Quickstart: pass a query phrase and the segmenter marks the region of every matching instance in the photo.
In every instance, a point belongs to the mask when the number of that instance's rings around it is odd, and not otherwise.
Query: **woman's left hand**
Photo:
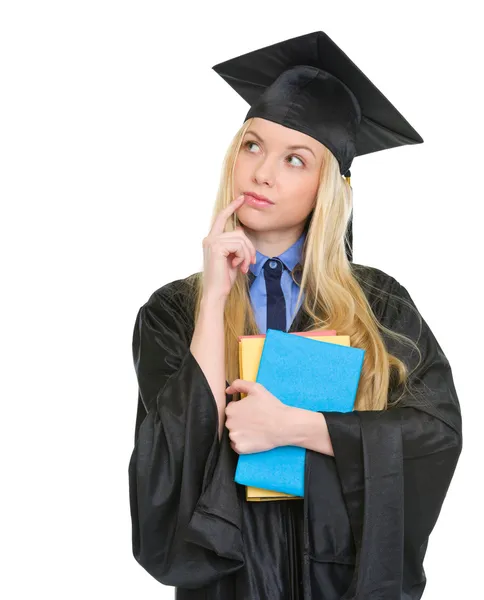
[[[239,454],[246,454],[264,451],[284,445],[284,435],[290,407],[282,402],[259,383],[240,379],[235,379],[225,392],[231,394],[238,392],[246,393],[247,396],[237,401],[228,402],[225,411],[226,418],[225,425],[229,430],[229,435],[231,442],[231,447]]]

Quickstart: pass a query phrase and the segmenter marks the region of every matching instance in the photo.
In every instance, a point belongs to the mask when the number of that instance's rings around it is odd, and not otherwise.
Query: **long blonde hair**
[[[315,205],[306,222],[306,235],[301,258],[302,272],[297,307],[305,291],[303,307],[313,323],[307,331],[324,328],[336,330],[338,335],[350,335],[351,346],[366,350],[354,407],[357,410],[383,410],[398,403],[406,392],[410,391],[407,386],[409,371],[404,362],[388,352],[380,332],[415,347],[420,357],[420,351],[412,340],[383,326],[375,316],[346,255],[345,236],[352,209],[352,190],[346,179],[341,176],[338,163],[332,153],[325,148]],[[225,305],[224,318],[226,380],[230,383],[239,376],[238,336],[260,334],[254,315],[247,284],[247,275],[239,271]],[[224,158],[220,182],[212,217],[212,225],[217,214],[233,200],[234,167],[244,135],[253,120],[249,118],[235,135]],[[203,289],[203,271],[194,275],[191,279],[195,296],[194,309],[194,323],[198,317]],[[396,385],[403,385],[403,393],[394,401],[389,403],[389,384],[394,377]],[[225,231],[233,231],[237,223],[235,214],[227,223]]]

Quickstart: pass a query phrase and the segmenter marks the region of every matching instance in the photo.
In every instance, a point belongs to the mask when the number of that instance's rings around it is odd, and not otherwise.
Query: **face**
[[[307,217],[314,207],[324,149],[322,144],[308,135],[262,118],[255,118],[245,134],[235,166],[234,177],[234,187],[235,197],[246,192],[251,192],[268,198],[274,203],[266,206],[252,206],[246,202],[236,211],[238,218],[245,229],[257,234],[274,232],[274,234],[291,232],[296,240],[302,231]]]

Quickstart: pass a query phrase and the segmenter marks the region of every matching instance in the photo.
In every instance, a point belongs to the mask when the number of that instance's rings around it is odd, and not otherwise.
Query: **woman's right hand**
[[[236,279],[238,270],[247,273],[251,262],[255,264],[256,260],[256,249],[245,233],[242,227],[238,226],[235,231],[224,232],[228,218],[244,204],[244,194],[235,199],[225,208],[219,212],[207,237],[204,238],[202,243],[204,254],[204,274],[203,297],[212,300],[226,300]]]

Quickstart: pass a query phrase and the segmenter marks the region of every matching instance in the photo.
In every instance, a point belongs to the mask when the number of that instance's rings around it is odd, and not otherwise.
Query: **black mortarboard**
[[[408,144],[422,143],[423,139],[407,121],[364,74],[323,31],[316,31],[256,50],[215,65],[211,67],[244,98],[251,106],[244,120],[254,117],[263,118],[302,132],[316,139],[326,146],[338,160],[341,174],[349,178],[353,157]],[[347,230],[347,256],[352,260],[352,218]]]

